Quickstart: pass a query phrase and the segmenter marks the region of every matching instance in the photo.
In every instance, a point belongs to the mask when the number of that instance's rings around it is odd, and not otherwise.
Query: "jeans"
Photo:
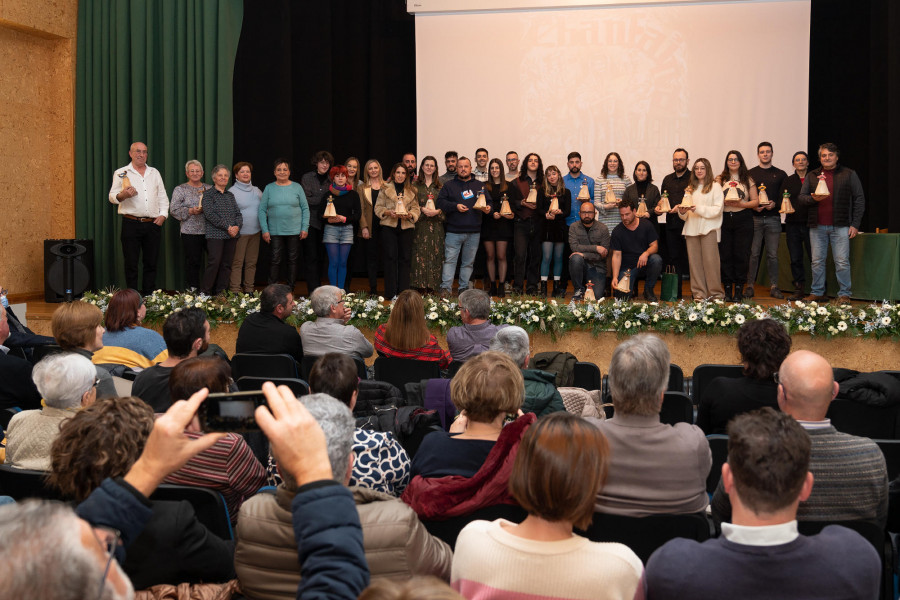
[[[352,248],[352,244],[343,243],[341,244],[325,242],[325,246],[329,261],[328,270],[328,274],[329,284],[343,289],[346,282],[347,268],[348,257]]]
[[[445,257],[442,272],[441,289],[451,291],[458,258],[460,258],[459,292],[469,288],[469,281],[472,274],[475,257],[479,246],[480,232],[468,233],[457,233],[447,232],[445,239]]]
[[[553,277],[558,280],[561,276],[562,270],[564,243],[560,242],[555,243],[545,240],[542,244],[542,258],[540,270],[541,279],[545,279],[550,276],[551,264],[552,262]]]
[[[755,214],[753,218],[754,225],[750,259],[747,278],[747,283],[752,283],[756,280],[763,242],[765,242],[770,287],[778,285],[778,250],[780,242],[781,227],[780,214],[776,213],[770,214]]]
[[[605,285],[606,276],[605,267],[605,259],[602,259],[598,264],[594,265],[587,263],[581,255],[574,254],[569,257],[568,263],[570,275],[572,280],[575,293],[583,293],[586,289],[586,280],[589,280],[593,285],[595,296],[598,298],[602,296]]]
[[[812,281],[811,294],[821,296],[825,295],[826,287],[826,276],[825,271],[828,246],[831,245],[835,268],[835,272],[839,287],[838,296],[851,296],[851,273],[849,259],[850,242],[849,237],[849,227],[819,226],[809,229],[811,250]]]
[[[645,279],[645,294],[653,292],[657,281],[661,274],[663,266],[662,258],[657,254],[650,254],[645,267],[635,267],[631,269],[630,280],[631,296],[636,295],[639,279]],[[620,272],[620,278],[623,273]]]
[[[810,242],[810,229],[804,224],[789,222],[785,224],[787,245],[791,260],[790,266],[791,270],[792,280],[796,284],[798,289],[802,289],[805,282],[804,257],[804,248],[808,257],[812,257]]]

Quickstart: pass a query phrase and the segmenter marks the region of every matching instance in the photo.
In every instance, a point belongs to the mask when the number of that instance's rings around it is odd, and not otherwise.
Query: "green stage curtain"
[[[160,170],[170,198],[173,188],[186,181],[184,165],[189,159],[199,159],[205,167],[205,181],[209,181],[213,165],[221,163],[231,166],[233,145],[232,77],[243,14],[243,0],[79,0],[76,81],[75,184],[76,236],[94,240],[96,287],[124,286],[124,271],[120,240],[121,219],[108,199],[113,170],[129,163],[128,150],[133,141],[144,141],[149,147],[148,164]],[[183,289],[183,256],[179,236],[179,222],[170,216],[165,223],[157,273],[157,288]]]

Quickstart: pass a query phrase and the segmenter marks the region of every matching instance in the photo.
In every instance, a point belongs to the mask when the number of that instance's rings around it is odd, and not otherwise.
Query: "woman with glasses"
[[[715,180],[723,187],[724,207],[719,249],[721,261],[721,279],[724,286],[725,300],[729,302],[741,302],[743,298],[743,291],[747,276],[754,230],[754,223],[751,209],[758,206],[757,188],[749,173],[741,153],[735,149],[727,153],[724,170]]]

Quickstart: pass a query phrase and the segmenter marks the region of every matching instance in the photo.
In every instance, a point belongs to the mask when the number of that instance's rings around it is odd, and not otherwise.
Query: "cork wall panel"
[[[28,30],[0,21],[0,159],[0,212],[3,216],[3,234],[0,238],[0,284],[17,294],[41,293],[43,289],[43,240],[47,238],[73,237],[75,232],[74,219],[74,92],[75,48],[74,31],[71,38],[62,38]],[[5,14],[10,3],[4,2],[0,14]]]
[[[75,39],[77,30],[77,21],[78,5],[77,0],[0,0],[0,22],[5,22],[10,26],[30,31],[39,36]]]

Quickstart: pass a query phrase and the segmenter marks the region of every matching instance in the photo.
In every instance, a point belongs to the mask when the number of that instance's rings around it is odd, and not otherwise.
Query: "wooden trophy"
[[[612,188],[608,183],[607,185],[605,199],[605,203],[610,204],[617,204],[618,201]]]
[[[772,204],[768,197],[765,184],[761,184],[758,189],[758,198],[759,206],[766,207]]]
[[[689,185],[686,189],[682,200],[680,206],[687,208],[694,206],[692,196],[693,188]]]
[[[336,217],[337,215],[334,205],[333,196],[329,195],[326,200],[327,204],[323,216],[326,218],[332,217]]]
[[[581,187],[576,199],[582,202],[586,201],[590,201],[590,194],[588,188],[587,180],[585,178],[582,182]]]
[[[531,183],[528,195],[523,202],[532,206],[528,207],[533,209],[536,205],[536,196],[537,192],[535,183]]]
[[[728,183],[728,190],[725,196],[724,201],[740,201],[740,197],[737,188],[738,182],[732,181]]]
[[[127,176],[127,172],[123,172],[118,176],[122,179],[121,191],[123,191],[129,187],[131,187],[131,183],[129,177]]]
[[[501,216],[510,216],[513,214],[509,203],[507,198],[507,194],[504,193],[501,198],[502,198],[500,212]]]
[[[627,294],[631,294],[630,283],[630,269],[627,269],[623,277],[619,279],[617,285],[614,289],[620,292]]]
[[[394,211],[397,215],[401,217],[409,214],[405,205],[402,193],[398,195],[396,205]]]
[[[827,185],[825,176],[824,172],[819,174],[817,187],[812,195],[817,201],[821,201],[826,196],[830,194]]]
[[[480,210],[486,207],[486,201],[484,193],[484,189],[482,188],[479,193],[473,208],[477,210]]]
[[[669,195],[668,191],[664,191],[659,202],[658,201],[657,208],[662,212],[668,212],[672,210],[669,200]]]
[[[434,197],[434,196],[433,192],[429,192],[427,196],[427,199],[425,204],[425,208],[431,210],[435,210]]]
[[[199,196],[197,208],[202,210],[202,203],[204,192],[205,191],[202,186],[196,190]]]
[[[586,290],[583,297],[584,302],[592,302],[597,301],[593,289],[593,282],[588,282],[586,286]]]
[[[636,214],[637,218],[648,218],[650,215],[646,203],[645,199],[642,195],[639,201],[637,209]]]
[[[548,213],[553,213],[553,211],[558,211],[559,209],[559,205],[558,200],[556,195],[555,194],[551,196],[550,206],[549,207]]]
[[[795,212],[795,211],[790,200],[790,194],[788,190],[786,190],[783,192],[781,208],[780,207],[779,213],[784,214],[790,214]]]

